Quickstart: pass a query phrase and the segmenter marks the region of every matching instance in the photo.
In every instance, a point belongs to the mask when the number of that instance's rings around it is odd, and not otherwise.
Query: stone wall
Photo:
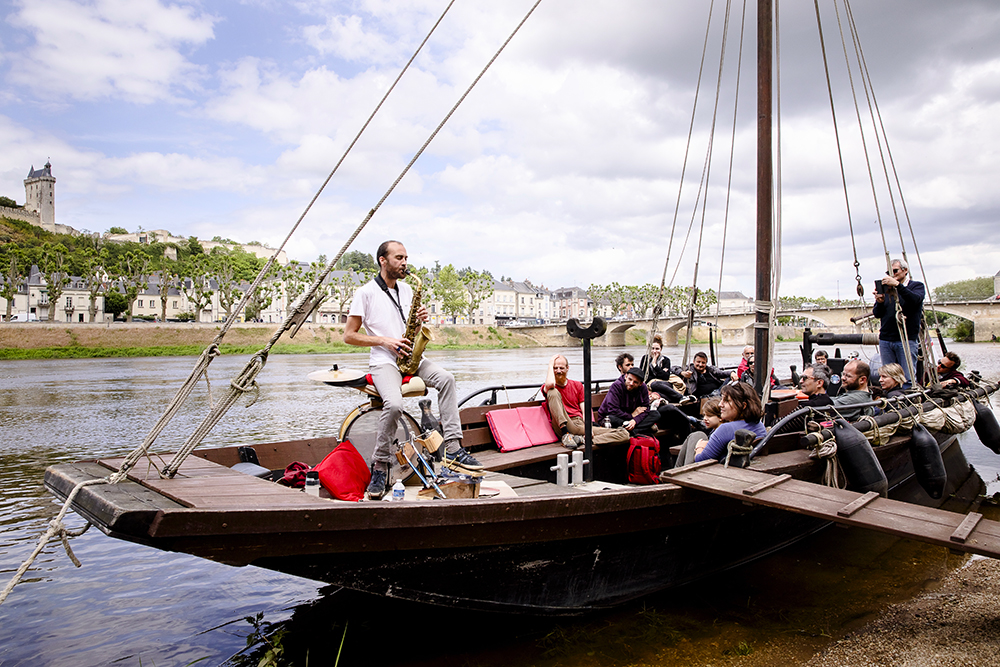
[[[5,217],[22,221],[40,227],[42,226],[40,217],[37,213],[23,209],[6,207],[0,206],[0,217]]]

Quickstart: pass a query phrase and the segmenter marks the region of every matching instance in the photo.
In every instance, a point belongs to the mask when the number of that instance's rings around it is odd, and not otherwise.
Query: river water
[[[684,646],[688,635],[706,645],[707,656],[729,650],[706,637],[696,617],[730,630],[766,621],[756,632],[778,635],[800,632],[839,592],[880,591],[860,612],[849,609],[840,615],[862,614],[942,573],[945,552],[889,539],[859,537],[852,531],[830,531],[746,571],[746,581],[772,578],[761,590],[730,586],[717,590],[710,604],[702,592],[660,595],[594,619],[529,621],[487,617],[470,626],[468,615],[454,615],[445,610],[420,609],[421,630],[401,634],[388,655],[380,618],[388,616],[405,625],[415,616],[413,608],[327,588],[318,583],[255,568],[235,568],[114,540],[93,529],[70,542],[83,567],[76,569],[58,544],[49,544],[0,610],[0,665],[127,665],[252,664],[240,656],[252,627],[243,618],[262,613],[265,624],[287,624],[283,643],[290,649],[309,650],[316,664],[333,664],[329,652],[346,636],[344,664],[379,664],[429,660],[428,664],[556,664],[575,656],[589,664],[610,664],[639,655],[658,664],[675,664],[659,645]],[[195,362],[193,358],[10,361],[0,364],[0,583],[5,585],[60,508],[41,486],[44,469],[52,464],[126,453],[142,440]],[[205,441],[205,447],[260,443],[335,434],[344,416],[361,401],[358,393],[307,381],[306,374],[338,363],[342,369],[364,366],[364,354],[271,357],[260,376],[260,399],[248,409],[239,403]],[[553,349],[433,352],[429,355],[456,374],[460,397],[490,385],[540,382]],[[222,357],[211,365],[209,387],[203,381],[160,440],[157,451],[172,452],[206,413],[208,403],[245,363],[245,357]],[[843,548],[854,587],[835,581],[807,596],[788,574],[797,562],[818,558]],[[963,449],[992,493],[1000,492],[1000,460],[972,436],[963,436]],[[970,367],[993,379],[1000,376],[998,345],[950,344]],[[622,349],[593,349],[594,379],[616,377],[613,359]],[[778,375],[786,376],[789,363],[801,364],[795,343],[779,343],[776,353]],[[582,379],[580,348],[564,351],[571,362],[570,377]],[[722,347],[721,359],[736,364],[741,348]],[[924,564],[901,579],[898,563]],[[511,401],[529,398],[531,390],[508,393]],[[678,363],[683,350],[669,347],[664,352]],[[83,521],[71,513],[68,527],[82,527]],[[806,632],[818,642],[827,630]],[[751,598],[760,606],[748,619]],[[849,546],[838,532],[851,534]],[[638,357],[644,350],[629,348]]]

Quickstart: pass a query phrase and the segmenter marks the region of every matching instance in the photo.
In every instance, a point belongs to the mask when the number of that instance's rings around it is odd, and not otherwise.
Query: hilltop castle
[[[56,179],[51,174],[51,164],[48,160],[42,169],[36,171],[32,165],[27,178],[24,180],[25,192],[25,199],[24,210],[36,213],[39,218],[41,227],[49,231],[55,231],[55,218],[54,191]]]
[[[77,235],[78,231],[69,226],[56,224],[55,219],[54,191],[56,180],[51,171],[52,165],[48,160],[42,169],[36,170],[32,166],[27,177],[24,181],[25,193],[25,205],[21,208],[0,207],[0,216],[20,220],[39,227],[49,232]]]

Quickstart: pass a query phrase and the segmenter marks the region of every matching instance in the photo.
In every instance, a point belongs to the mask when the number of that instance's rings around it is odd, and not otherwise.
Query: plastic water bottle
[[[607,415],[604,420],[603,426],[606,428],[611,428],[611,424],[610,419]]]
[[[397,480],[392,488],[392,501],[400,501],[404,500],[405,492],[405,488],[402,480]]]
[[[320,483],[317,471],[308,471],[306,474],[306,478],[304,490],[307,494],[319,497],[320,495]]]

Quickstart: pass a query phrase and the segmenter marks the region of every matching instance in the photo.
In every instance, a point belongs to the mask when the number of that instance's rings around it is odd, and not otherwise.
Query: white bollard
[[[575,486],[580,485],[584,483],[584,465],[589,464],[589,460],[583,460],[584,453],[578,450],[572,452],[572,462],[568,465],[573,468],[572,475],[573,480],[572,483]]]
[[[556,471],[556,484],[560,486],[569,486],[569,455],[565,453],[561,453],[557,455],[557,461],[555,466],[550,467],[550,470]]]

